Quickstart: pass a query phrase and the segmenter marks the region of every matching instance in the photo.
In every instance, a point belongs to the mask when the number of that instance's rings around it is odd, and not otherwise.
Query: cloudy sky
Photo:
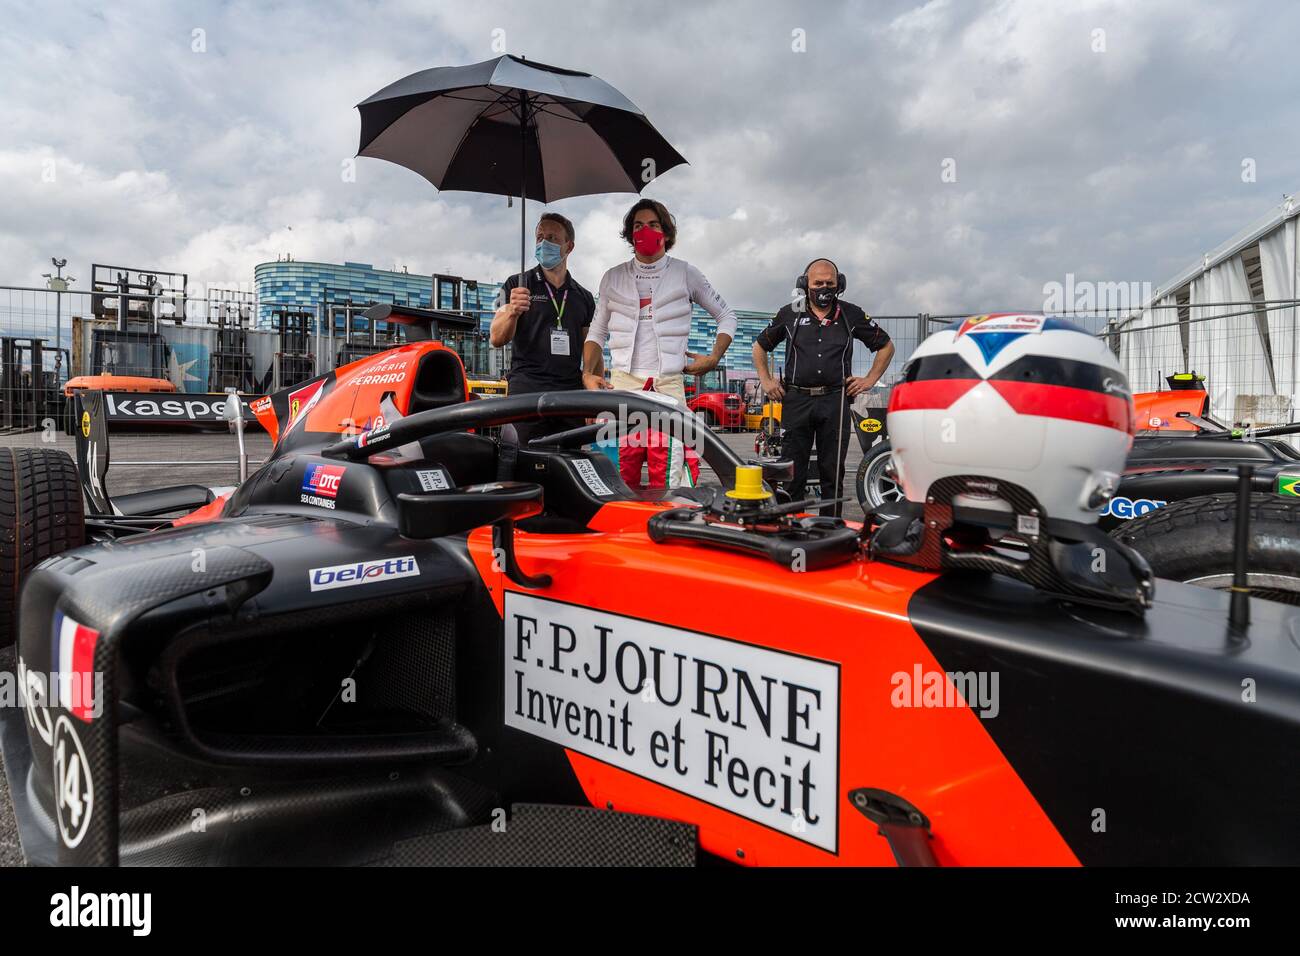
[[[358,102],[410,71],[489,59],[502,35],[508,52],[597,74],[627,94],[691,163],[668,171],[645,190],[676,212],[681,232],[676,253],[702,268],[734,306],[770,310],[786,299],[793,275],[814,255],[832,255],[849,276],[850,298],[877,314],[1041,308],[1045,282],[1162,282],[1300,187],[1295,48],[1300,4],[1158,0],[1138,2],[727,2],[591,3],[420,2],[134,3],[0,2],[0,284],[38,285],[52,254],[67,257],[71,274],[86,279],[91,261],[176,269],[203,283],[250,284],[254,264],[288,253],[301,260],[354,260],[496,280],[517,267],[518,213],[501,198],[438,192],[413,172],[373,159],[357,159],[355,181],[345,181],[342,164],[357,151]],[[626,252],[616,233],[629,195],[569,199],[552,206],[577,222],[579,237],[571,268],[589,286]]]

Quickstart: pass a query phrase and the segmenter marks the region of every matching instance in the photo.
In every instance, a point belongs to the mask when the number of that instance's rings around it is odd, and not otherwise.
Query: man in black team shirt
[[[772,401],[782,401],[783,454],[794,462],[794,475],[788,489],[794,501],[803,498],[814,441],[817,449],[821,495],[826,500],[842,496],[845,461],[853,422],[847,406],[856,395],[874,386],[887,368],[895,350],[888,334],[859,307],[839,298],[847,283],[831,260],[818,259],[809,264],[796,283],[795,303],[781,307],[768,327],[756,337],[752,352],[761,386]],[[867,376],[851,376],[854,339],[876,354]],[[787,344],[783,381],[776,381],[769,368],[768,355],[784,340]],[[821,507],[822,515],[841,515],[841,504]]]
[[[497,348],[512,342],[514,346],[509,379],[509,395],[582,389],[581,363],[583,346],[595,307],[594,297],[574,279],[567,269],[568,257],[575,245],[575,231],[570,219],[550,211],[541,216],[536,229],[536,256],[538,264],[524,275],[525,285],[520,285],[520,275],[510,276],[501,289],[504,304],[496,311],[490,327],[490,344]],[[581,425],[583,420],[562,418],[515,424],[520,446],[526,447],[530,439]]]

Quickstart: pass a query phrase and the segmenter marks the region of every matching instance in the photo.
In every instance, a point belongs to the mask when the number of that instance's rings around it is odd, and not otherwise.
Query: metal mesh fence
[[[151,388],[188,393],[221,392],[231,387],[249,395],[278,390],[405,341],[402,327],[366,319],[363,313],[373,302],[321,307],[258,303],[251,294],[232,292],[200,297],[138,291],[116,292],[0,286],[0,429],[28,428],[63,409],[63,389],[73,377],[96,375],[152,380],[153,384],[123,382],[123,388]],[[443,334],[442,340],[460,352],[471,378],[497,379],[509,365],[509,349],[489,349],[486,335],[459,331]],[[465,310],[461,313],[478,317],[483,310]]]
[[[1168,376],[1189,372],[1203,377],[1212,415],[1232,425],[1277,425],[1293,421],[1300,401],[1300,367],[1300,330],[1296,320],[1297,300],[1248,300],[1193,304],[1188,298],[1166,297],[1173,300],[1154,303],[1135,315],[1113,320],[1099,333],[1119,359],[1135,392],[1168,389]]]
[[[1266,426],[1292,422],[1300,405],[1300,324],[1296,321],[1300,299],[1256,299],[1194,303],[1189,292],[1169,295],[1140,309],[1053,310],[1051,314],[1065,317],[1103,339],[1117,357],[1134,393],[1170,389],[1169,376],[1190,372],[1202,377],[1210,399],[1211,414],[1226,424]],[[976,312],[922,316],[929,333]]]
[[[201,297],[133,292],[129,294],[9,286],[0,288],[0,428],[29,426],[61,404],[62,388],[74,376],[106,374],[163,380],[179,392],[219,392],[231,387],[248,394],[275,391],[402,342],[403,328],[365,319],[363,313],[372,303],[345,303],[315,307],[258,302],[251,294],[223,293]],[[1226,422],[1275,425],[1292,419],[1300,400],[1300,328],[1297,324],[1297,300],[1258,300],[1195,304],[1170,296],[1137,312],[1060,312],[1106,340],[1119,359],[1135,392],[1162,389],[1167,375],[1193,371],[1205,377],[1213,412]],[[887,388],[897,381],[910,354],[925,336],[972,313],[917,314],[872,316],[894,341],[896,352],[880,383]],[[510,348],[491,349],[484,332],[445,332],[441,338],[460,353],[472,380],[502,379],[510,365]],[[748,342],[734,343],[727,364],[734,369],[748,369]],[[858,343],[853,360],[853,374],[865,374],[874,356]],[[463,313],[481,319],[491,311],[474,308]],[[779,350],[772,360],[778,368],[784,357]]]

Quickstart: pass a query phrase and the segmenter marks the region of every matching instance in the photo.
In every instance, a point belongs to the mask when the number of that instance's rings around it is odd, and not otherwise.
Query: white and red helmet
[[[902,380],[893,388],[888,417],[894,466],[908,500],[922,503],[935,480],[955,475],[971,475],[1014,483],[1030,492],[1051,518],[1091,524],[1116,488],[1135,432],[1134,406],[1127,381],[1115,357],[1102,341],[1064,319],[1044,315],[1002,313],[967,317],[928,337],[909,358]],[[956,504],[998,508],[992,501],[956,500]]]

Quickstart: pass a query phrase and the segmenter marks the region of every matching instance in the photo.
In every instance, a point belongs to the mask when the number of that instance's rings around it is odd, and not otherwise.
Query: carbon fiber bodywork
[[[530,746],[527,738],[501,728],[501,688],[484,675],[503,673],[500,617],[462,534],[426,539],[400,536],[400,498],[427,497],[431,486],[452,489],[496,478],[496,442],[459,430],[430,437],[410,461],[389,457],[381,464],[341,464],[311,453],[311,442],[289,441],[230,498],[220,519],[106,541],[64,553],[37,566],[24,586],[17,671],[33,692],[27,709],[6,713],[3,742],[22,827],[25,854],[30,862],[81,865],[181,863],[368,863],[390,861],[395,845],[437,832],[492,823],[492,812],[522,798],[571,806],[586,803],[561,748]],[[521,454],[521,468],[550,495],[564,517],[540,519],[578,530],[603,504],[592,483],[620,484],[607,458],[558,449]],[[87,718],[61,699],[52,676],[59,671],[59,620],[97,633],[93,654],[98,709]],[[85,780],[58,769],[74,756]],[[69,822],[65,796],[77,803],[78,823]]]
[[[1076,606],[1064,621],[1055,602],[1022,583],[997,576],[944,576],[918,591],[908,605],[912,623],[946,672],[999,672],[1001,711],[987,728],[1082,863],[1098,865],[1222,865],[1226,863],[1295,864],[1300,857],[1300,835],[1292,811],[1300,791],[1300,765],[1287,757],[1287,742],[1300,733],[1300,680],[1295,667],[1300,645],[1299,619],[1292,609],[1265,600],[1252,603],[1255,622],[1250,640],[1234,635],[1225,624],[1228,594],[1162,580],[1146,617]]]
[[[51,699],[47,708],[51,724],[66,721],[82,745],[94,800],[88,828],[73,847],[60,838],[53,752],[34,732],[27,792],[47,847],[29,847],[28,858],[77,865],[175,863],[358,863],[383,861],[398,841],[484,822],[516,790],[569,803],[582,802],[562,754],[519,753],[498,739],[499,699],[484,694],[480,674],[501,672],[499,640],[483,640],[502,626],[460,540],[400,540],[391,529],[297,516],[253,516],[184,528],[66,554],[43,565],[25,590],[21,672],[51,672],[49,622],[56,609],[99,631],[94,668],[105,676],[103,712],[83,722]],[[410,556],[420,568],[416,575],[320,592],[310,590],[312,568],[345,565],[362,555],[366,562]],[[349,680],[356,699],[338,703]],[[197,554],[204,554],[205,570],[194,570]]]

